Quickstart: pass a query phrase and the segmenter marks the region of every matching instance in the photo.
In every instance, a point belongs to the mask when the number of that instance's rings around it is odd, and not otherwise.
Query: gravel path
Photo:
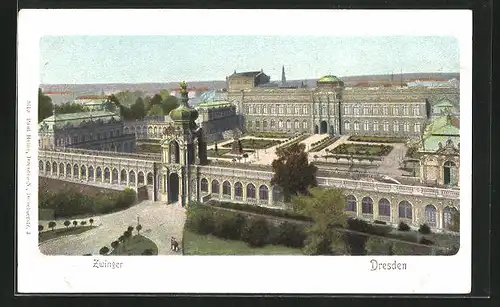
[[[43,254],[54,255],[77,255],[92,254],[97,255],[101,247],[106,246],[110,247],[111,242],[117,239],[125,231],[128,226],[136,226],[138,215],[142,226],[141,234],[150,239],[158,246],[158,254],[162,255],[177,254],[170,250],[170,239],[173,235],[180,243],[182,239],[183,228],[185,220],[185,209],[175,205],[167,205],[159,202],[145,201],[126,210],[96,217],[93,217],[96,228],[77,235],[73,235],[61,237],[44,242],[39,245],[40,250]],[[58,228],[63,227],[63,220],[58,223]],[[47,225],[49,221],[40,221],[41,224]]]

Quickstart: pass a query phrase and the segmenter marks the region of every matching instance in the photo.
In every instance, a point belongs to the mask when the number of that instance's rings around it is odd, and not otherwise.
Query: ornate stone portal
[[[196,185],[192,186],[194,170],[191,166],[199,164],[204,164],[206,161],[206,149],[201,128],[197,127],[195,122],[199,113],[188,105],[188,99],[187,83],[181,82],[181,95],[179,107],[171,111],[169,115],[174,123],[164,129],[161,143],[162,153],[161,181],[162,185],[159,190],[161,195],[160,199],[170,204],[180,204],[182,207],[187,205],[192,195],[198,195],[195,193]]]

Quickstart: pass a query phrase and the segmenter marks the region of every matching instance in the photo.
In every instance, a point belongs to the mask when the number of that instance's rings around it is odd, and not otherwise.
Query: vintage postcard
[[[22,10],[19,17],[18,186],[18,286],[20,292],[252,293],[469,293],[471,285],[472,13],[467,11],[354,11],[130,10]]]

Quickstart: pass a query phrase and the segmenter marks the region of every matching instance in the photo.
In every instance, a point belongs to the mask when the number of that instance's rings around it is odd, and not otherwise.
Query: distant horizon
[[[235,70],[239,72],[263,70],[274,81],[280,80],[283,65],[288,80],[298,80],[315,79],[325,75],[348,76],[401,74],[409,72],[420,73],[432,71],[438,73],[453,73],[460,70],[460,61],[458,41],[452,36],[279,36],[194,36],[188,35],[178,36],[97,36],[44,36],[40,41],[40,84],[166,83],[187,80],[210,81],[223,80]]]
[[[42,83],[39,85],[83,85],[116,84],[133,84],[137,85],[144,84],[151,84],[174,83],[179,83],[183,81],[189,84],[191,82],[225,82],[225,79],[212,79],[208,80],[185,80],[163,81],[155,81],[147,82],[149,81],[141,82],[142,81],[134,82],[103,82],[81,83]],[[402,75],[423,74],[456,74],[460,75],[460,71],[440,71],[438,72],[403,72]],[[392,74],[367,74],[363,75],[358,75],[340,76],[336,76],[341,79],[346,78],[362,77],[373,76],[389,76]],[[287,78],[288,81],[292,81],[311,80],[319,79],[323,76],[317,76],[319,77],[311,78],[293,79]],[[394,77],[399,76],[402,74],[400,72],[394,73]],[[280,79],[275,79],[271,77],[271,81],[277,81]],[[265,69],[263,73],[266,73]]]

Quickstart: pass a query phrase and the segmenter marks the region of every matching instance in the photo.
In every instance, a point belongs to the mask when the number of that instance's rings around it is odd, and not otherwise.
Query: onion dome
[[[198,117],[198,111],[195,109],[190,107],[187,102],[189,101],[188,94],[187,85],[185,82],[181,82],[180,86],[181,88],[180,93],[181,91],[180,105],[169,113],[170,118],[175,122],[194,122]]]

